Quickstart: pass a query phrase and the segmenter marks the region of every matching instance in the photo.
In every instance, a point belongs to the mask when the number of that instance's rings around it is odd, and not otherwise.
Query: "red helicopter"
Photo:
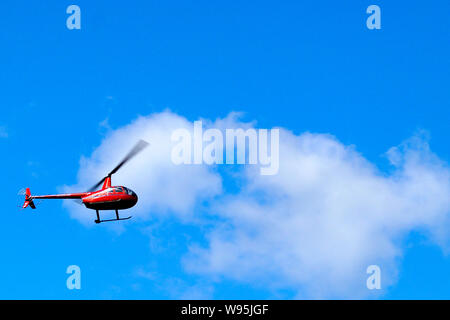
[[[25,201],[22,207],[24,209],[29,206],[33,209],[37,209],[33,200],[36,199],[80,199],[85,206],[90,209],[96,210],[97,219],[95,221],[97,224],[102,222],[126,220],[132,217],[120,218],[119,215],[118,210],[128,209],[136,205],[138,198],[135,192],[128,188],[123,186],[111,186],[111,176],[119,170],[122,166],[146,147],[149,144],[141,139],[118,165],[104,178],[86,192],[68,194],[46,195],[31,196],[30,188],[26,188],[25,195]],[[116,215],[116,219],[112,219],[100,220],[99,210],[115,210]],[[101,185],[103,186],[100,190],[94,191]]]

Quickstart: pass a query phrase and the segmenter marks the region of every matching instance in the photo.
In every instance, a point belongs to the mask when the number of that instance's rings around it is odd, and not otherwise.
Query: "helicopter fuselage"
[[[95,210],[119,210],[128,209],[136,205],[138,199],[137,195],[133,191],[128,188],[121,186],[114,186],[106,189],[97,191],[89,194],[82,198],[83,203],[87,208]]]
[[[135,192],[124,186],[111,186],[111,176],[117,172],[121,167],[145,148],[148,144],[145,140],[140,140],[114,169],[110,172],[95,185],[86,192],[62,194],[42,195],[32,195],[29,187],[25,189],[25,200],[22,209],[29,207],[33,209],[37,209],[33,199],[81,199],[86,208],[95,210],[97,218],[94,223],[98,223],[112,221],[129,220],[131,216],[122,219],[119,215],[119,210],[129,209],[137,204],[138,198]],[[101,220],[99,212],[102,210],[114,210],[116,214],[116,219],[111,219]],[[94,191],[101,186],[103,187],[100,190]]]

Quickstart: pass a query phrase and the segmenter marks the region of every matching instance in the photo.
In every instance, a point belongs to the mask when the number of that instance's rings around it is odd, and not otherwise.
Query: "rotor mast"
[[[106,177],[103,183],[102,190],[104,190],[111,187],[111,175],[110,175]]]

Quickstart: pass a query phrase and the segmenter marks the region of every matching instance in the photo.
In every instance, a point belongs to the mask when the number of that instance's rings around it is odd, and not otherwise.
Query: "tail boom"
[[[30,188],[26,188],[25,197],[25,199],[24,203],[22,207],[24,209],[28,207],[29,205],[32,209],[36,209],[36,207],[33,201],[33,199],[80,199],[90,194],[91,193],[80,193],[66,194],[48,195],[44,195],[32,196],[30,190]]]

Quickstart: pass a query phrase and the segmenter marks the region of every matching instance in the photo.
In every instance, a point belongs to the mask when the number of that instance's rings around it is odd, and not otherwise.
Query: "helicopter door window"
[[[117,193],[123,193],[123,191],[121,187],[116,187],[115,189],[114,187],[114,192]]]

